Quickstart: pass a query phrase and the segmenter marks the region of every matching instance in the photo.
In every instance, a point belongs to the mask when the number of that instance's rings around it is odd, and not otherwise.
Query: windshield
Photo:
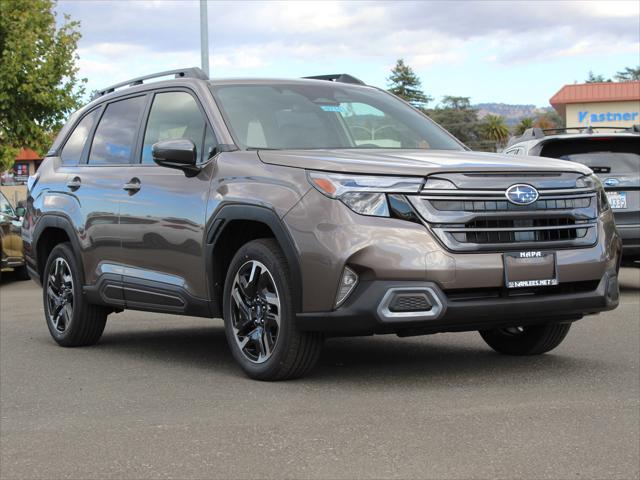
[[[462,145],[434,123],[405,104],[391,96],[372,88],[357,88],[329,83],[325,85],[297,84],[255,85],[224,85],[212,87],[214,95],[236,142],[243,148],[256,149],[340,149],[347,148],[424,149],[463,150]]]

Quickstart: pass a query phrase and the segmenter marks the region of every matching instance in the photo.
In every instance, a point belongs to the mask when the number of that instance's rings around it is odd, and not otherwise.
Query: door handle
[[[123,189],[128,192],[131,195],[139,191],[141,187],[141,184],[139,179],[134,177],[129,182],[124,185]]]
[[[71,180],[66,183],[67,187],[73,191],[78,190],[81,186],[81,178],[76,176]]]

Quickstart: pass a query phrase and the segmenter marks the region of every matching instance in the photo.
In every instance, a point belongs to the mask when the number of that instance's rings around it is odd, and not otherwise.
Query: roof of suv
[[[168,83],[172,83],[172,80],[183,80],[187,79],[204,81],[214,85],[239,84],[257,84],[308,83],[315,83],[328,82],[361,86],[367,86],[362,80],[345,73],[304,77],[299,79],[246,78],[210,79],[206,73],[196,66],[191,68],[179,69],[160,72],[139,77],[118,83],[96,91],[92,97],[92,101],[116,92],[116,90],[125,87],[134,87],[142,85],[149,81],[173,76],[173,79],[166,79],[162,82],[156,82],[162,85]]]
[[[624,129],[616,127],[595,127],[595,129],[606,129],[610,128],[612,132],[601,132],[595,131],[590,127],[585,128],[551,129],[544,129],[535,128],[527,129],[522,135],[512,137],[508,143],[507,148],[517,145],[524,144],[534,145],[541,142],[545,142],[550,140],[563,139],[570,140],[578,138],[590,138],[631,137],[636,138],[640,133],[640,125],[635,125],[632,127]],[[569,132],[574,130],[581,130],[577,132]],[[549,134],[545,132],[558,132]]]

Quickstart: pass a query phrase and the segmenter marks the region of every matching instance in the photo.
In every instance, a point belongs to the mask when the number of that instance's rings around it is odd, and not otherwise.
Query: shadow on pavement
[[[595,359],[575,358],[560,354],[548,354],[536,357],[510,357],[497,354],[483,344],[461,343],[462,335],[458,334],[456,344],[451,343],[452,335],[446,338],[439,336],[404,338],[389,336],[327,339],[318,365],[309,375],[299,381],[307,383],[321,382],[362,384],[370,381],[379,387],[381,379],[386,384],[409,385],[426,380],[432,384],[473,383],[518,383],[529,382],[534,378],[557,379],[596,368],[601,362]],[[181,367],[209,370],[242,378],[244,374],[232,359],[222,326],[201,327],[155,331],[121,332],[107,333],[95,348],[106,354],[131,355],[151,362],[166,361]]]

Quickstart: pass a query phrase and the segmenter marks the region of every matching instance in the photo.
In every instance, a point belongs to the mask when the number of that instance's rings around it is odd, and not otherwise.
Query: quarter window
[[[135,141],[141,115],[144,105],[144,96],[141,96],[115,102],[108,105],[104,114],[99,123],[94,136],[89,159],[89,163],[94,165],[107,164],[125,164],[130,163],[135,145]]]
[[[61,155],[62,165],[75,165],[79,163],[86,142],[98,114],[98,110],[94,110],[83,118],[77,125],[71,135],[68,139],[62,151]]]
[[[179,139],[189,139],[195,144],[200,161],[204,161],[210,147],[215,145],[215,140],[211,131],[207,126],[201,110],[193,96],[185,92],[164,92],[155,95],[147,124],[142,151],[142,164],[153,164],[152,151],[153,144],[161,141]]]

